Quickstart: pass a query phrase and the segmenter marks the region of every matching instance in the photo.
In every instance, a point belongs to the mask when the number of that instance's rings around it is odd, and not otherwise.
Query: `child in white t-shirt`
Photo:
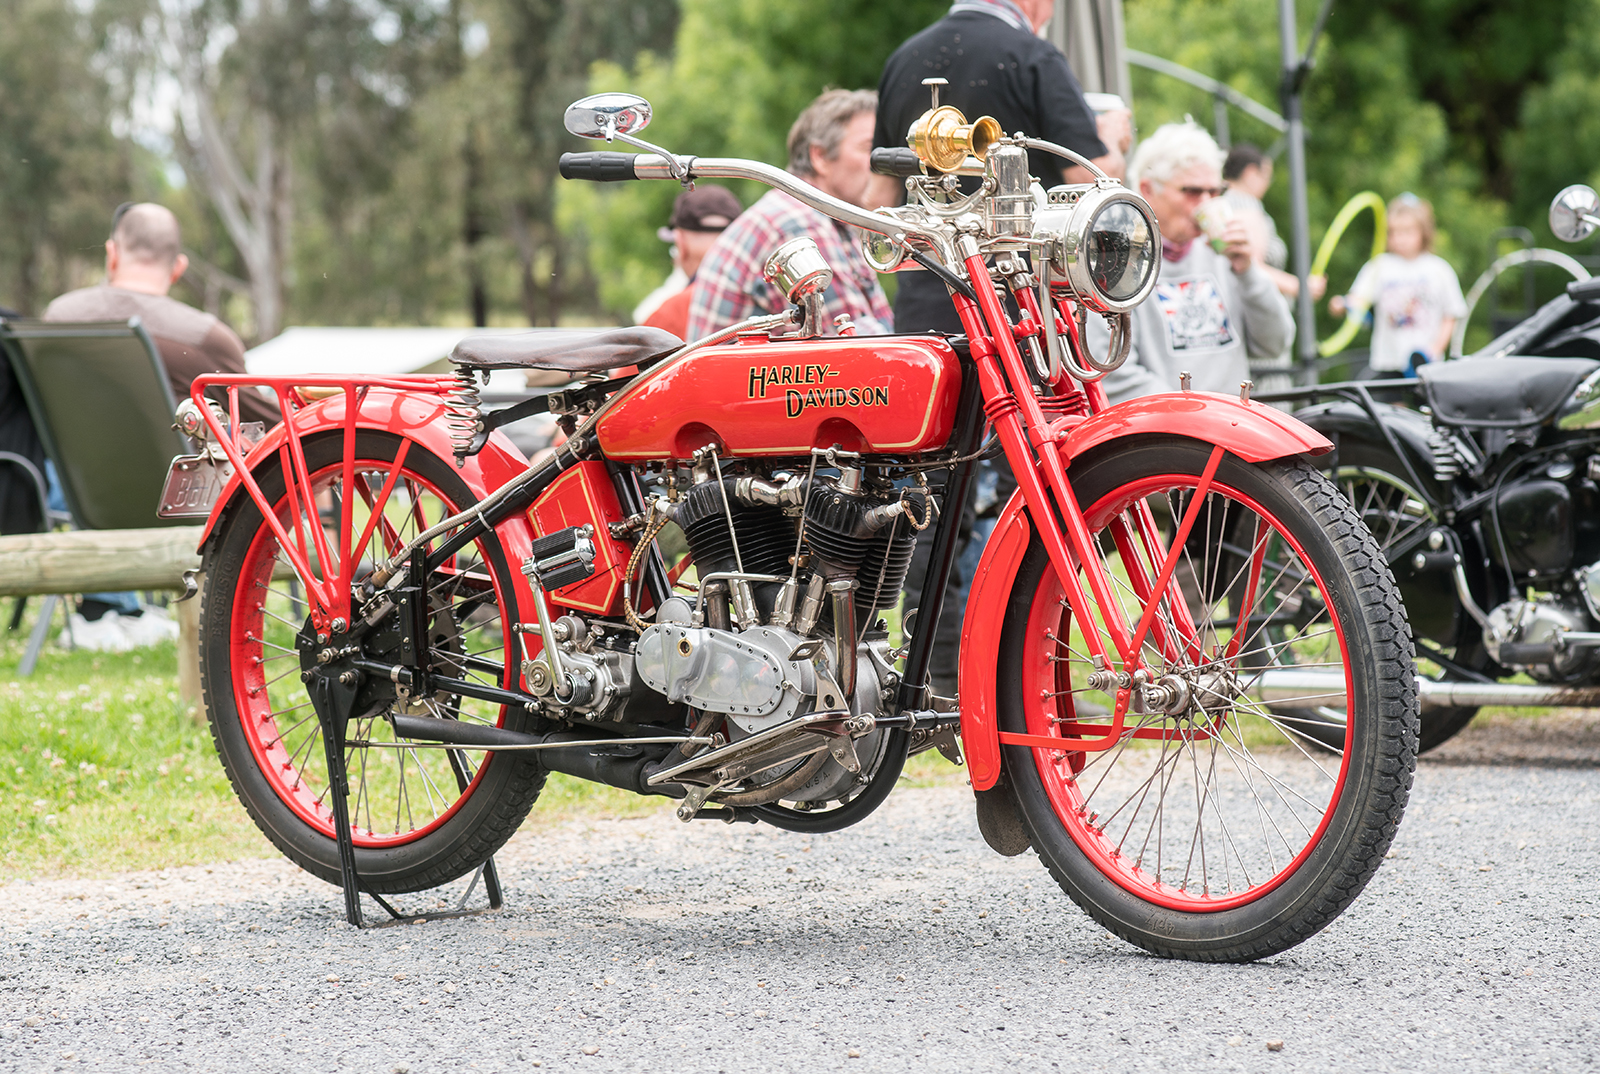
[[[1457,321],[1467,313],[1458,278],[1449,264],[1431,251],[1436,226],[1430,203],[1408,192],[1388,203],[1387,251],[1363,266],[1348,294],[1330,299],[1330,311],[1337,317],[1348,309],[1374,311],[1370,366],[1374,374],[1413,375],[1417,366],[1444,358]]]

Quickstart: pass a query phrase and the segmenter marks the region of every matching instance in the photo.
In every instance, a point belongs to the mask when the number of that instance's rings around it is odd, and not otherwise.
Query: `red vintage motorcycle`
[[[1302,458],[1330,448],[1321,434],[1249,398],[1185,391],[1109,407],[1097,381],[1127,356],[1127,311],[1151,293],[1158,272],[1159,230],[1146,202],[1111,179],[1042,191],[1027,173],[1029,147],[1088,164],[1074,153],[936,105],[911,129],[908,149],[875,152],[874,168],[906,178],[907,206],[864,212],[764,163],[678,156],[638,138],[650,112],[642,98],[606,93],[571,106],[567,129],[645,151],[564,154],[562,176],[587,180],[732,178],[757,179],[865,232],[864,252],[882,272],[918,265],[948,284],[965,336],[821,336],[821,298],[832,274],[809,239],[784,244],[766,270],[795,306],[689,343],[649,329],[468,339],[454,352],[455,376],[202,376],[178,417],[204,450],[174,463],[165,513],[205,515],[200,657],[208,716],[223,764],[250,815],[291,860],[346,889],[347,911],[359,922],[360,897],[430,888],[482,866],[527,816],[550,771],[678,801],[677,817],[763,822],[799,832],[830,832],[863,820],[887,797],[910,754],[932,748],[965,753],[984,837],[1003,854],[1034,848],[1065,891],[1109,930],[1161,956],[1216,960],[1259,959],[1301,942],[1343,911],[1381,862],[1407,802],[1418,726],[1411,643],[1391,573],[1349,502]],[[1004,454],[1021,485],[987,545],[965,613],[958,700],[929,696],[928,664],[960,511],[977,461]],[[478,407],[477,377],[507,367],[563,370],[578,383],[497,415]],[[531,468],[497,426],[548,408],[569,434],[550,460]],[[889,624],[917,539],[933,541],[924,604],[898,647]],[[286,419],[268,432],[238,422],[239,391],[273,391]],[[1307,705],[1344,708],[1343,741],[1299,727]],[[1113,353],[1096,357],[1083,344],[1087,316],[1110,321]]]

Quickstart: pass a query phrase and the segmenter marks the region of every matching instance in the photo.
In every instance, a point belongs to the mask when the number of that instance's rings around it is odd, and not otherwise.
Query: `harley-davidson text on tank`
[[[598,423],[597,431],[607,456],[630,461],[688,457],[709,441],[719,441],[728,455],[802,453],[817,445],[871,453],[930,451],[942,447],[949,438],[961,385],[959,358],[942,338],[839,337],[812,339],[800,345],[757,337],[700,351],[689,361],[667,364],[642,376]],[[797,362],[796,351],[802,346],[806,353]]]
[[[865,406],[889,406],[891,390],[885,386],[864,385],[848,387],[828,384],[828,378],[841,377],[841,372],[827,364],[804,364],[806,365],[752,366],[749,372],[748,399],[766,398],[769,390],[782,391],[787,418],[798,418],[808,407]]]

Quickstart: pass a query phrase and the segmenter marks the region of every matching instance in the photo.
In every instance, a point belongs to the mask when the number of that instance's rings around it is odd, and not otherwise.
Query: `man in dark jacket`
[[[1052,18],[1056,0],[957,0],[944,18],[904,42],[887,61],[880,83],[874,146],[904,147],[909,126],[929,107],[931,97],[921,80],[938,76],[949,83],[941,89],[941,103],[958,107],[969,120],[982,115],[993,116],[1007,134],[1019,132],[1060,144],[1089,158],[1110,175],[1121,176],[1128,129],[1127,113],[1114,113],[1096,120],[1064,55],[1053,45],[1035,34]],[[896,332],[941,331],[954,333],[962,331],[945,286],[929,272],[907,271],[899,274],[895,311]],[[1089,180],[1087,171],[1041,151],[1030,151],[1030,171],[1045,186]],[[1115,144],[1108,148],[1099,135],[1102,126]]]
[[[21,456],[42,472],[46,461],[42,445],[8,362],[0,361],[0,451]],[[35,483],[24,468],[8,462],[0,464],[0,534],[37,532],[43,523]],[[0,308],[0,321],[17,316],[12,310]]]
[[[995,118],[1007,134],[1020,132],[1062,145],[1092,160],[1106,173],[1120,177],[1131,129],[1126,111],[1097,118],[1085,102],[1081,88],[1061,50],[1036,35],[1054,14],[1055,0],[956,0],[944,18],[904,42],[889,59],[881,76],[874,146],[904,147],[909,126],[930,106],[931,96],[922,79],[944,78],[939,102],[957,107],[970,120],[986,114]],[[963,332],[945,284],[926,271],[899,272],[894,316],[895,332]],[[935,644],[932,681],[934,692],[946,696],[955,694],[959,636],[967,579],[958,567],[952,570]],[[1090,173],[1051,154],[1030,150],[1030,173],[1047,187],[1063,182],[1089,181]],[[919,606],[931,541],[920,540],[910,572],[906,606]],[[1000,463],[984,483],[1002,504],[1016,485],[1008,469]],[[962,512],[962,546],[968,544],[976,515],[971,498]],[[968,178],[964,184],[969,193],[976,181]]]

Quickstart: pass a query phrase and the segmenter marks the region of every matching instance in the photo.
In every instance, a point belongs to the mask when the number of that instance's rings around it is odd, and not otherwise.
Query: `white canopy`
[[[286,328],[280,335],[246,352],[246,367],[249,372],[268,375],[307,373],[389,375],[447,370],[448,355],[462,338],[474,335],[539,332],[553,329],[446,327],[295,327]],[[494,370],[486,395],[520,395],[527,390],[520,370]]]

